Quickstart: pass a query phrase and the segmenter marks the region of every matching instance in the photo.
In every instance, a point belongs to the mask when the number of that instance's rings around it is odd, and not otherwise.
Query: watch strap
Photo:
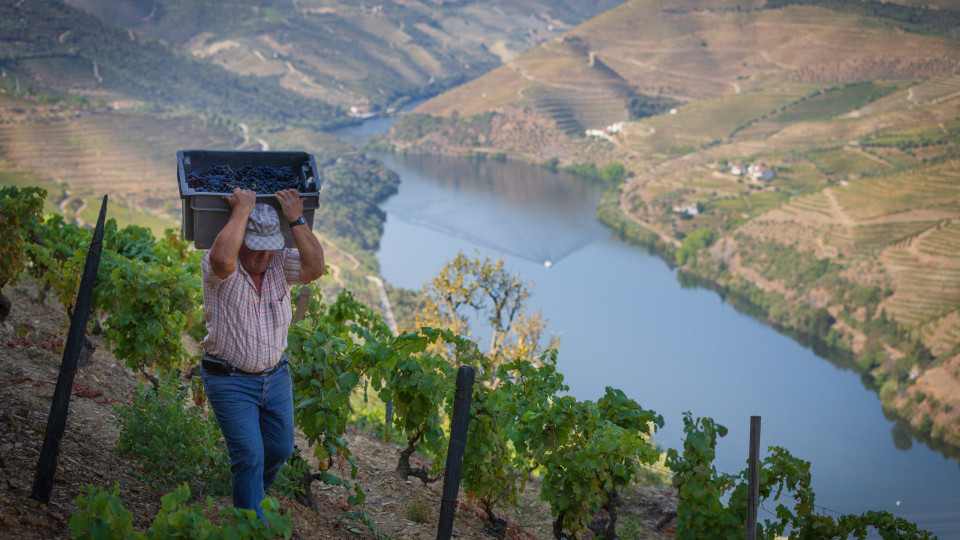
[[[288,224],[292,228],[299,225],[306,225],[306,220],[304,216],[300,216],[298,219],[293,221]]]

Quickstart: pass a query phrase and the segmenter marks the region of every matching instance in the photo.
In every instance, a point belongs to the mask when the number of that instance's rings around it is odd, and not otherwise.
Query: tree
[[[601,175],[605,183],[609,185],[618,185],[626,178],[626,169],[622,163],[614,161],[609,163],[601,169]]]
[[[705,227],[696,229],[684,238],[679,249],[675,251],[676,262],[681,265],[694,258],[697,252],[710,246],[716,238],[716,233],[710,228]]]
[[[491,332],[486,354],[492,361],[492,368],[518,357],[534,360],[545,350],[559,348],[559,339],[552,335],[545,347],[540,344],[547,324],[539,311],[528,313],[526,307],[531,287],[517,276],[508,274],[502,258],[494,261],[489,258],[468,257],[459,252],[456,257],[447,263],[423,290],[425,296],[424,305],[416,315],[416,326],[444,328],[462,336],[471,336],[470,316],[486,321]]]
[[[559,168],[559,158],[553,157],[541,162],[540,166],[543,168],[552,172],[557,172]]]

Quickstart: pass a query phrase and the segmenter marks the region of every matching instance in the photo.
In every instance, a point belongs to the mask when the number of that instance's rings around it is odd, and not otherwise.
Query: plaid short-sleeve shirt
[[[286,348],[288,330],[292,319],[290,289],[291,284],[301,284],[300,277],[301,261],[299,251],[292,249],[280,249],[264,273],[260,294],[258,293],[251,277],[238,260],[236,272],[223,279],[217,276],[210,261],[209,251],[204,254],[201,265],[205,319],[208,334],[201,343],[204,352],[222,360],[243,371],[256,372],[272,368],[279,362]]]

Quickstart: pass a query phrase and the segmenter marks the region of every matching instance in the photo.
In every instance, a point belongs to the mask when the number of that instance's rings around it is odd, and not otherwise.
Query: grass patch
[[[40,187],[46,189],[48,193],[44,201],[43,214],[59,213],[59,209],[54,201],[60,199],[63,187],[51,182],[38,182],[30,175],[23,173],[12,172],[0,170],[0,186],[15,186],[19,188],[32,187]]]
[[[415,523],[426,523],[430,515],[430,504],[420,496],[416,496],[406,503],[404,510],[404,517],[408,520]]]
[[[731,180],[726,182],[720,181],[690,181],[687,185],[699,190],[704,191],[717,190],[715,191],[728,190],[735,183]]]
[[[261,12],[269,23],[280,23],[284,22],[284,17],[280,12],[275,9],[269,8],[261,8]]]
[[[679,110],[677,115],[662,115],[644,119],[644,123],[654,127],[659,138],[667,140],[677,137],[706,142],[727,137],[735,130],[772,113],[806,95],[811,91],[809,86],[781,85],[742,94],[732,94],[690,103]]]
[[[857,152],[844,148],[808,153],[809,158],[818,164],[821,170],[830,174],[839,175],[873,173],[889,168],[888,166]]]
[[[179,228],[181,224],[177,221],[160,218],[150,214],[125,207],[115,203],[108,202],[107,213],[107,219],[114,218],[121,229],[129,225],[135,225],[145,227],[151,230],[155,237],[163,237],[163,231],[169,228]],[[92,226],[96,223],[99,213],[101,198],[84,195],[80,195],[86,199],[87,205],[79,214],[80,218]]]
[[[912,134],[888,134],[880,135],[866,142],[864,146],[882,146],[886,145],[899,146],[917,146],[939,142],[943,138],[943,134],[937,130],[926,133]]]
[[[943,122],[944,127],[950,135],[956,135],[960,134],[960,120],[953,120],[949,121]]]
[[[671,155],[681,155],[690,153],[696,150],[694,146],[688,146],[676,147],[672,147],[667,150],[667,153]]]
[[[791,122],[821,120],[826,120],[841,114],[853,111],[878,99],[899,90],[898,86],[873,82],[851,84],[834,90],[821,91],[817,96],[803,100],[771,118],[775,122]]]
[[[907,167],[917,165],[922,163],[922,159],[918,158],[905,150],[894,147],[869,147],[866,151],[888,161],[898,166]]]
[[[807,161],[801,162],[791,162],[788,170],[778,166],[778,175],[770,183],[775,186],[795,194],[827,183],[827,177],[818,170],[814,163]]]
[[[743,211],[748,209],[746,201],[741,198],[728,198],[726,199],[719,199],[709,202],[708,205],[720,211],[728,212],[733,211]]]
[[[778,206],[790,198],[788,195],[784,193],[771,191],[764,191],[749,195],[748,198],[755,209],[767,209]]]

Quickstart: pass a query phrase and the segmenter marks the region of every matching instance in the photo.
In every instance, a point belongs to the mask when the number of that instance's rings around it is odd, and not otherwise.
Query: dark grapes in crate
[[[298,176],[292,167],[286,166],[277,167],[272,164],[254,166],[248,165],[234,169],[227,165],[215,164],[203,171],[188,173],[186,180],[187,186],[199,192],[220,193],[228,194],[233,192],[236,187],[252,190],[259,194],[273,194],[279,191],[293,188],[303,191],[303,187]]]
[[[279,204],[274,195],[278,191],[293,188],[299,191],[303,200],[303,215],[311,229],[315,210],[319,207],[319,191],[322,178],[312,155],[301,151],[235,151],[187,149],[177,151],[177,178],[183,212],[182,230],[185,239],[194,242],[196,249],[209,249],[231,216],[231,207],[223,196],[231,194],[235,188],[246,188],[255,192],[259,203],[269,204],[279,211]],[[285,221],[281,219],[281,230],[288,248],[296,247],[292,234]]]

